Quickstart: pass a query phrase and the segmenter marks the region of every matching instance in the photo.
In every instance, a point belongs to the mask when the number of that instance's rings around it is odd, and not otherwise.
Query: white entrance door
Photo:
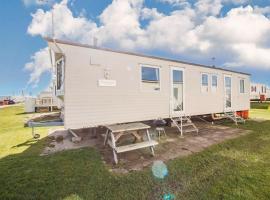
[[[182,114],[184,111],[184,70],[180,68],[172,67],[171,70],[171,114],[173,115]]]
[[[224,101],[225,107],[224,106],[225,111],[230,111],[232,107],[232,80],[231,76],[225,75],[224,78],[225,93],[225,97]]]

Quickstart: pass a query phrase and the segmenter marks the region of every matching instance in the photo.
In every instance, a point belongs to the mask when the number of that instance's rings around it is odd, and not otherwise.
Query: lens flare
[[[168,175],[168,171],[167,166],[163,163],[165,162],[158,160],[160,161],[155,161],[153,164],[152,168],[152,172],[155,177],[159,179],[163,179]]]
[[[174,200],[175,198],[176,197],[172,194],[168,193],[169,194],[164,194],[163,196],[163,200]]]

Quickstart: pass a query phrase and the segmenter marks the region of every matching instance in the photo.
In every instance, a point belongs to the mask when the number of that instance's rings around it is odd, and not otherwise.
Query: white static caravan
[[[267,98],[267,86],[265,84],[257,83],[251,83],[250,92],[250,99],[253,100],[258,100],[262,98],[265,99]]]
[[[43,91],[37,96],[35,104],[35,110],[38,110],[43,108],[47,109],[46,108],[50,111],[58,110],[61,109],[62,105],[62,100],[58,98],[57,97],[54,92],[55,92],[53,88],[51,88],[46,91]]]
[[[61,109],[61,100],[58,98],[53,94],[53,90],[49,90],[47,91],[43,91],[36,97],[25,97],[25,111],[26,113],[37,112],[41,110],[52,111],[56,110]]]
[[[65,128],[70,128],[72,129],[102,125],[120,123],[151,120],[159,118],[170,118],[182,116],[189,116],[228,112],[231,111],[244,111],[249,110],[250,106],[249,100],[250,94],[250,75],[245,73],[175,60],[107,49],[58,40],[54,40],[47,38],[48,44],[51,50],[53,60],[55,60],[56,86],[56,93],[59,98],[63,99],[64,103],[64,120]]]
[[[270,87],[267,88],[266,96],[267,100],[270,100]]]

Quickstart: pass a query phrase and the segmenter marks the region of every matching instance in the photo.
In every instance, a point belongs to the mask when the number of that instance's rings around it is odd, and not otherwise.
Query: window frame
[[[225,74],[224,72],[223,77],[223,88],[224,92],[223,90],[224,96],[224,111],[231,111],[233,107],[234,102],[233,93],[234,90],[233,85],[234,87],[233,75],[231,74]],[[226,82],[226,78],[230,78],[230,87],[231,99],[230,97],[231,103],[231,107],[226,107],[226,91],[227,93],[226,88],[227,90]]]
[[[157,93],[161,92],[161,66],[149,64],[139,64],[139,75],[140,87],[140,91],[145,92],[152,92]],[[154,68],[159,70],[159,82],[158,80],[159,84],[159,90],[145,90],[142,85],[143,84],[142,75],[142,69],[143,67]]]
[[[213,92],[217,92],[218,86],[218,75],[216,74],[212,74],[211,77],[211,91]],[[216,86],[213,86],[213,77],[216,77]],[[214,89],[215,87],[215,91]]]
[[[254,92],[255,90],[253,85],[251,85],[251,92]]]
[[[200,76],[200,80],[201,90],[202,93],[208,93],[209,91],[209,74],[204,72],[202,72]],[[207,77],[207,86],[205,85],[203,85],[203,75],[206,75]],[[202,90],[204,89],[202,88],[207,87],[207,91]]]
[[[239,94],[245,94],[246,93],[246,89],[245,84],[246,86],[245,82],[246,82],[244,78],[239,78]],[[243,80],[243,92],[242,90],[241,83]]]
[[[185,67],[175,66],[177,65],[171,65],[170,68],[170,114],[173,115],[177,115],[185,113],[186,109],[186,82]],[[174,111],[173,106],[173,83],[174,85],[173,78],[173,70],[180,71],[182,71],[182,76],[183,92],[183,110],[181,111]]]
[[[63,55],[60,59],[56,60],[55,64],[56,72],[56,91],[62,91],[64,87],[64,69],[65,61]],[[61,80],[62,78],[60,88],[58,88],[58,79],[59,81],[58,76],[58,68],[57,64],[60,62],[62,62],[61,69],[61,74],[62,72]]]

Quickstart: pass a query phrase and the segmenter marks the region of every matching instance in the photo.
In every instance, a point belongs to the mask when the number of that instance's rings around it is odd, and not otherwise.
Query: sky
[[[147,0],[11,0],[1,0],[0,13],[0,95],[19,95],[23,90],[25,94],[36,94],[49,87],[51,80],[51,65],[47,45],[42,37],[47,36],[52,37],[52,12],[54,17],[54,38],[92,45],[95,37],[99,46],[176,59],[184,61],[208,65],[213,65],[238,71],[250,73],[252,82],[264,83],[270,86],[270,0]]]

